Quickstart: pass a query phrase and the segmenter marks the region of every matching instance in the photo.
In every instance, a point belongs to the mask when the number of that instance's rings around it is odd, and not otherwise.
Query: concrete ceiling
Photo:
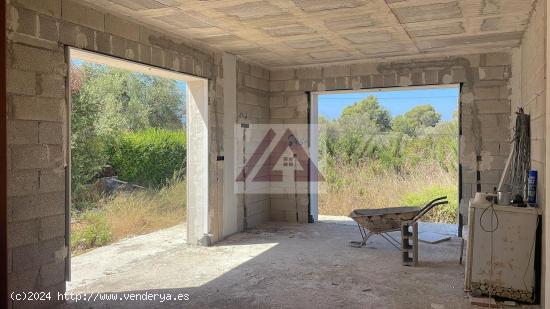
[[[238,55],[243,58],[270,68],[340,62],[374,60],[382,58],[438,54],[472,53],[517,46],[528,23],[534,0],[217,0],[84,0],[91,4],[116,14],[126,15],[139,22],[159,28],[203,46],[209,46]]]

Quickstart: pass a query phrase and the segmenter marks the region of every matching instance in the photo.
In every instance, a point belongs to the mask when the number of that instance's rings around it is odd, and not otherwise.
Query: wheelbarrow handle
[[[428,212],[433,208],[440,205],[447,204],[448,204],[448,201],[446,200],[444,201],[440,201],[435,203],[429,204],[420,210],[417,214],[412,220],[413,221],[417,221],[421,218]],[[439,198],[438,200],[440,200]]]
[[[419,213],[422,212],[436,202],[438,202],[438,201],[447,199],[447,196],[441,196],[443,197],[439,197],[429,202],[423,207],[419,210]]]

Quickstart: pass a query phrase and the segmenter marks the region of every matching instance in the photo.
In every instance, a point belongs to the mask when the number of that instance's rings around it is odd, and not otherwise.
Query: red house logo
[[[242,182],[252,177],[253,182],[283,182],[283,170],[276,169],[277,163],[282,159],[282,166],[288,168],[293,168],[295,182],[319,182],[325,180],[303,146],[303,142],[300,142],[289,128],[286,129],[255,175],[250,175],[252,171],[258,164],[269,148],[276,136],[275,132],[271,127],[265,135],[251,157],[246,161],[245,165],[241,170],[236,179],[237,182]],[[288,155],[288,150],[290,150],[291,155]]]

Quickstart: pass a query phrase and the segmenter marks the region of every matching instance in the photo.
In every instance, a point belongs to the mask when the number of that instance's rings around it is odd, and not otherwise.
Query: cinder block
[[[299,79],[317,79],[322,78],[322,68],[320,67],[306,67],[304,68],[300,68],[296,69],[296,77]]]
[[[371,88],[372,87],[371,76],[369,75],[365,76],[361,76],[360,79],[360,88],[365,89]]]
[[[124,54],[124,58],[125,58],[129,60],[137,60],[139,56],[139,47],[137,42],[126,40],[126,44]],[[173,67],[174,63],[174,61],[173,56],[171,60],[170,58],[170,62],[165,62],[165,66],[166,64],[168,69],[179,70],[179,66],[178,68]],[[173,53],[170,54],[173,55]]]
[[[479,54],[474,54],[470,55],[463,55],[462,58],[466,59],[469,63],[471,68],[479,67],[481,63],[481,55]]]
[[[62,75],[66,75],[66,66],[63,51],[59,50],[54,51],[50,50],[32,47],[19,44],[13,44],[13,48],[11,52],[12,62],[12,67],[18,69],[29,71],[55,73]]]
[[[37,32],[36,31],[36,21],[37,15],[32,11],[22,8],[11,7],[8,11],[7,20],[7,25],[6,23],[8,29],[15,32],[32,36],[36,36]]]
[[[26,271],[33,269],[39,268],[41,264],[41,261],[46,258],[40,255],[39,243],[35,243],[33,244],[12,248],[14,261],[13,266],[13,270],[18,273]]]
[[[423,72],[412,72],[411,75],[411,81],[413,85],[419,85],[423,84]]]
[[[59,25],[56,19],[51,17],[42,15],[38,15],[39,23],[38,36],[42,39],[57,42],[59,39]]]
[[[39,240],[45,240],[52,239],[58,237],[65,237],[65,214],[50,216],[49,217],[41,218],[40,221]],[[60,250],[59,246],[55,251]]]
[[[483,183],[495,184],[499,182],[502,172],[502,170],[485,170],[480,172],[480,182]]]
[[[512,58],[510,53],[506,53],[502,52],[500,53],[490,53],[485,55],[485,61],[484,65],[487,66],[496,66],[507,65],[511,65],[512,61]]]
[[[238,60],[237,61],[237,72],[244,73],[249,73],[250,69],[250,65],[248,63]]]
[[[65,187],[65,169],[57,169],[55,170],[44,170],[40,172],[39,179],[39,193],[60,192],[64,192],[66,188]]]
[[[48,98],[13,96],[13,112],[15,119],[24,120],[36,120],[58,122],[62,122],[63,118],[64,100]]]
[[[102,53],[111,54],[112,52],[111,40],[111,36],[109,33],[99,32],[95,32],[95,36],[94,49]],[[149,52],[149,61],[145,61],[143,62],[150,63],[151,59],[150,58],[150,49]]]
[[[402,75],[399,75],[398,78],[398,85],[401,87],[408,86],[412,85],[412,81],[411,80],[410,75],[406,74]]]
[[[271,209],[270,212],[270,220],[276,222],[284,222],[285,220],[285,213],[284,211]]]
[[[500,87],[496,86],[491,86],[489,87],[475,87],[474,90],[475,97],[477,100],[498,99],[500,98]]]
[[[509,142],[495,141],[483,141],[481,148],[482,153],[486,153],[492,155],[497,155],[506,156],[508,155],[510,150],[510,146]]]
[[[270,81],[270,84],[269,82],[271,92],[279,92],[284,91],[285,87],[286,81]]]
[[[61,99],[65,97],[65,78],[64,76],[49,74],[41,74],[38,79],[37,88],[37,94],[42,96],[54,98],[59,98]]]
[[[296,117],[295,108],[285,107],[271,107],[270,110],[270,116],[271,118],[282,119],[290,119]]]
[[[478,114],[510,114],[511,110],[510,100],[476,100],[475,103],[476,110]]]
[[[152,47],[152,63],[153,65],[163,67],[164,65],[164,53],[162,49],[156,47]],[[113,43],[113,51],[114,49],[114,41]]]
[[[34,194],[38,192],[39,182],[38,171],[34,170],[27,171],[13,170],[9,173],[8,183],[7,181],[8,196],[10,197],[30,195]]]
[[[436,71],[425,71],[424,74],[424,78],[425,84],[432,85],[437,84],[438,82],[438,72]]]
[[[249,75],[245,75],[245,85],[248,87],[256,89],[265,91],[269,91],[269,84],[267,80],[259,79]]]
[[[10,247],[7,251],[7,272],[10,273],[13,271],[13,249],[11,248]]]
[[[289,96],[286,98],[287,106],[292,107],[304,106],[307,108],[308,101],[306,95],[300,95],[298,96]]]
[[[7,70],[7,91],[8,93],[28,95],[35,95],[36,91],[36,75],[34,72],[15,70]]]
[[[8,223],[8,248],[13,248],[30,244],[37,243],[38,239],[39,229],[40,225],[38,220],[27,220],[29,221],[16,222],[12,222]]]
[[[56,17],[61,17],[61,0],[42,0],[38,1],[34,0],[11,0],[11,3],[15,5],[24,7],[28,9],[48,15]]]
[[[283,96],[270,96],[269,99],[269,106],[272,107],[282,107],[286,106],[285,101],[285,97]]]
[[[17,120],[13,121],[8,121],[8,127],[7,132],[8,132],[7,136],[8,144],[34,144],[38,143],[38,122],[32,121],[20,121]]]
[[[12,164],[14,169],[26,169],[49,168],[57,168],[62,166],[63,158],[62,147],[57,145],[34,144],[36,145],[12,145]]]
[[[10,291],[23,292],[33,291],[37,288],[39,281],[39,268],[34,268],[26,271],[16,272],[12,272],[8,277],[8,286]],[[27,304],[18,301],[17,306],[21,306],[18,308],[25,308],[26,304],[27,308],[34,308],[33,303],[27,303]],[[16,306],[12,309],[18,309]]]
[[[266,79],[266,80],[270,78],[270,73],[266,70],[259,66],[255,65],[250,65],[250,70],[249,74],[255,77],[262,79]]]
[[[452,69],[451,73],[452,77],[452,82],[460,83],[461,82],[465,82],[466,80],[466,72],[464,68],[458,68],[456,69]]]
[[[270,72],[270,79],[273,80],[288,80],[295,79],[295,70],[293,69],[277,69],[279,70],[274,70]]]
[[[192,74],[193,72],[193,58],[189,56],[184,56],[182,57],[181,58],[180,67],[181,71],[185,73]]]
[[[481,130],[481,134],[484,142],[487,141],[487,142],[496,141],[507,141],[509,138],[509,134],[508,127],[502,126],[500,127],[482,127]]]
[[[127,40],[121,37],[113,35],[111,35],[111,40],[112,54],[115,56],[122,58],[126,58],[126,54]],[[162,66],[164,66],[166,62],[165,61],[165,55],[164,51],[161,52],[163,59]]]
[[[68,0],[62,0],[62,15],[63,19],[73,23],[78,24],[94,29],[101,31],[105,30],[105,15],[102,13],[90,7],[84,6],[77,2]]]
[[[334,79],[334,88],[332,89],[351,89],[351,78],[349,77],[339,77]]]
[[[65,265],[63,261],[59,262],[56,262],[48,264],[42,265],[40,269],[40,287],[48,287],[60,284],[60,283],[64,283],[65,279]]]
[[[327,78],[328,77],[346,77],[351,75],[351,67],[348,65],[335,65],[331,66],[323,67],[323,77]]]
[[[351,75],[354,76],[361,75],[365,75],[378,74],[379,72],[377,68],[378,64],[374,63],[364,63],[360,64],[355,64],[351,66]]]
[[[483,81],[486,80],[504,80],[508,79],[509,75],[509,67],[505,66],[496,66],[494,67],[480,67],[479,70],[479,79]]]
[[[377,87],[383,87],[384,85],[384,80],[382,75],[376,74],[378,75],[372,75],[371,78],[372,87],[376,88]]]
[[[384,74],[383,77],[383,83],[384,87],[392,87],[397,85],[396,82],[396,74]]]
[[[486,155],[482,153],[481,156],[482,158],[479,165],[479,169],[480,171],[491,170],[503,170],[506,162],[507,158],[506,156],[498,156]],[[493,186],[495,186],[499,183],[497,182],[490,184]],[[486,192],[492,192],[492,188],[491,186],[491,191],[483,191]]]
[[[10,221],[19,222],[43,217],[64,214],[65,210],[65,192],[55,192],[51,193],[43,193],[31,196],[13,197],[8,200],[8,206],[11,207],[11,216]]]
[[[42,144],[59,145],[63,145],[63,124],[59,123],[47,122],[40,122],[38,128],[38,143]]]
[[[353,76],[351,79],[351,85],[352,89],[357,90],[357,89],[361,89],[362,87],[361,81],[361,77],[357,76]]]
[[[139,40],[139,25],[118,16],[115,16],[108,14],[105,17],[105,31],[124,38],[138,42]]]

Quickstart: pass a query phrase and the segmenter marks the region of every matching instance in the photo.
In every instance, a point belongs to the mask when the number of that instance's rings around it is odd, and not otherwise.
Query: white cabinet
[[[516,300],[524,302],[533,302],[536,283],[535,262],[537,258],[537,227],[540,223],[540,210],[535,208],[521,208],[509,206],[499,206],[484,202],[476,203],[471,200],[469,209],[468,240],[465,285],[466,289],[488,295],[490,290],[492,295]]]

